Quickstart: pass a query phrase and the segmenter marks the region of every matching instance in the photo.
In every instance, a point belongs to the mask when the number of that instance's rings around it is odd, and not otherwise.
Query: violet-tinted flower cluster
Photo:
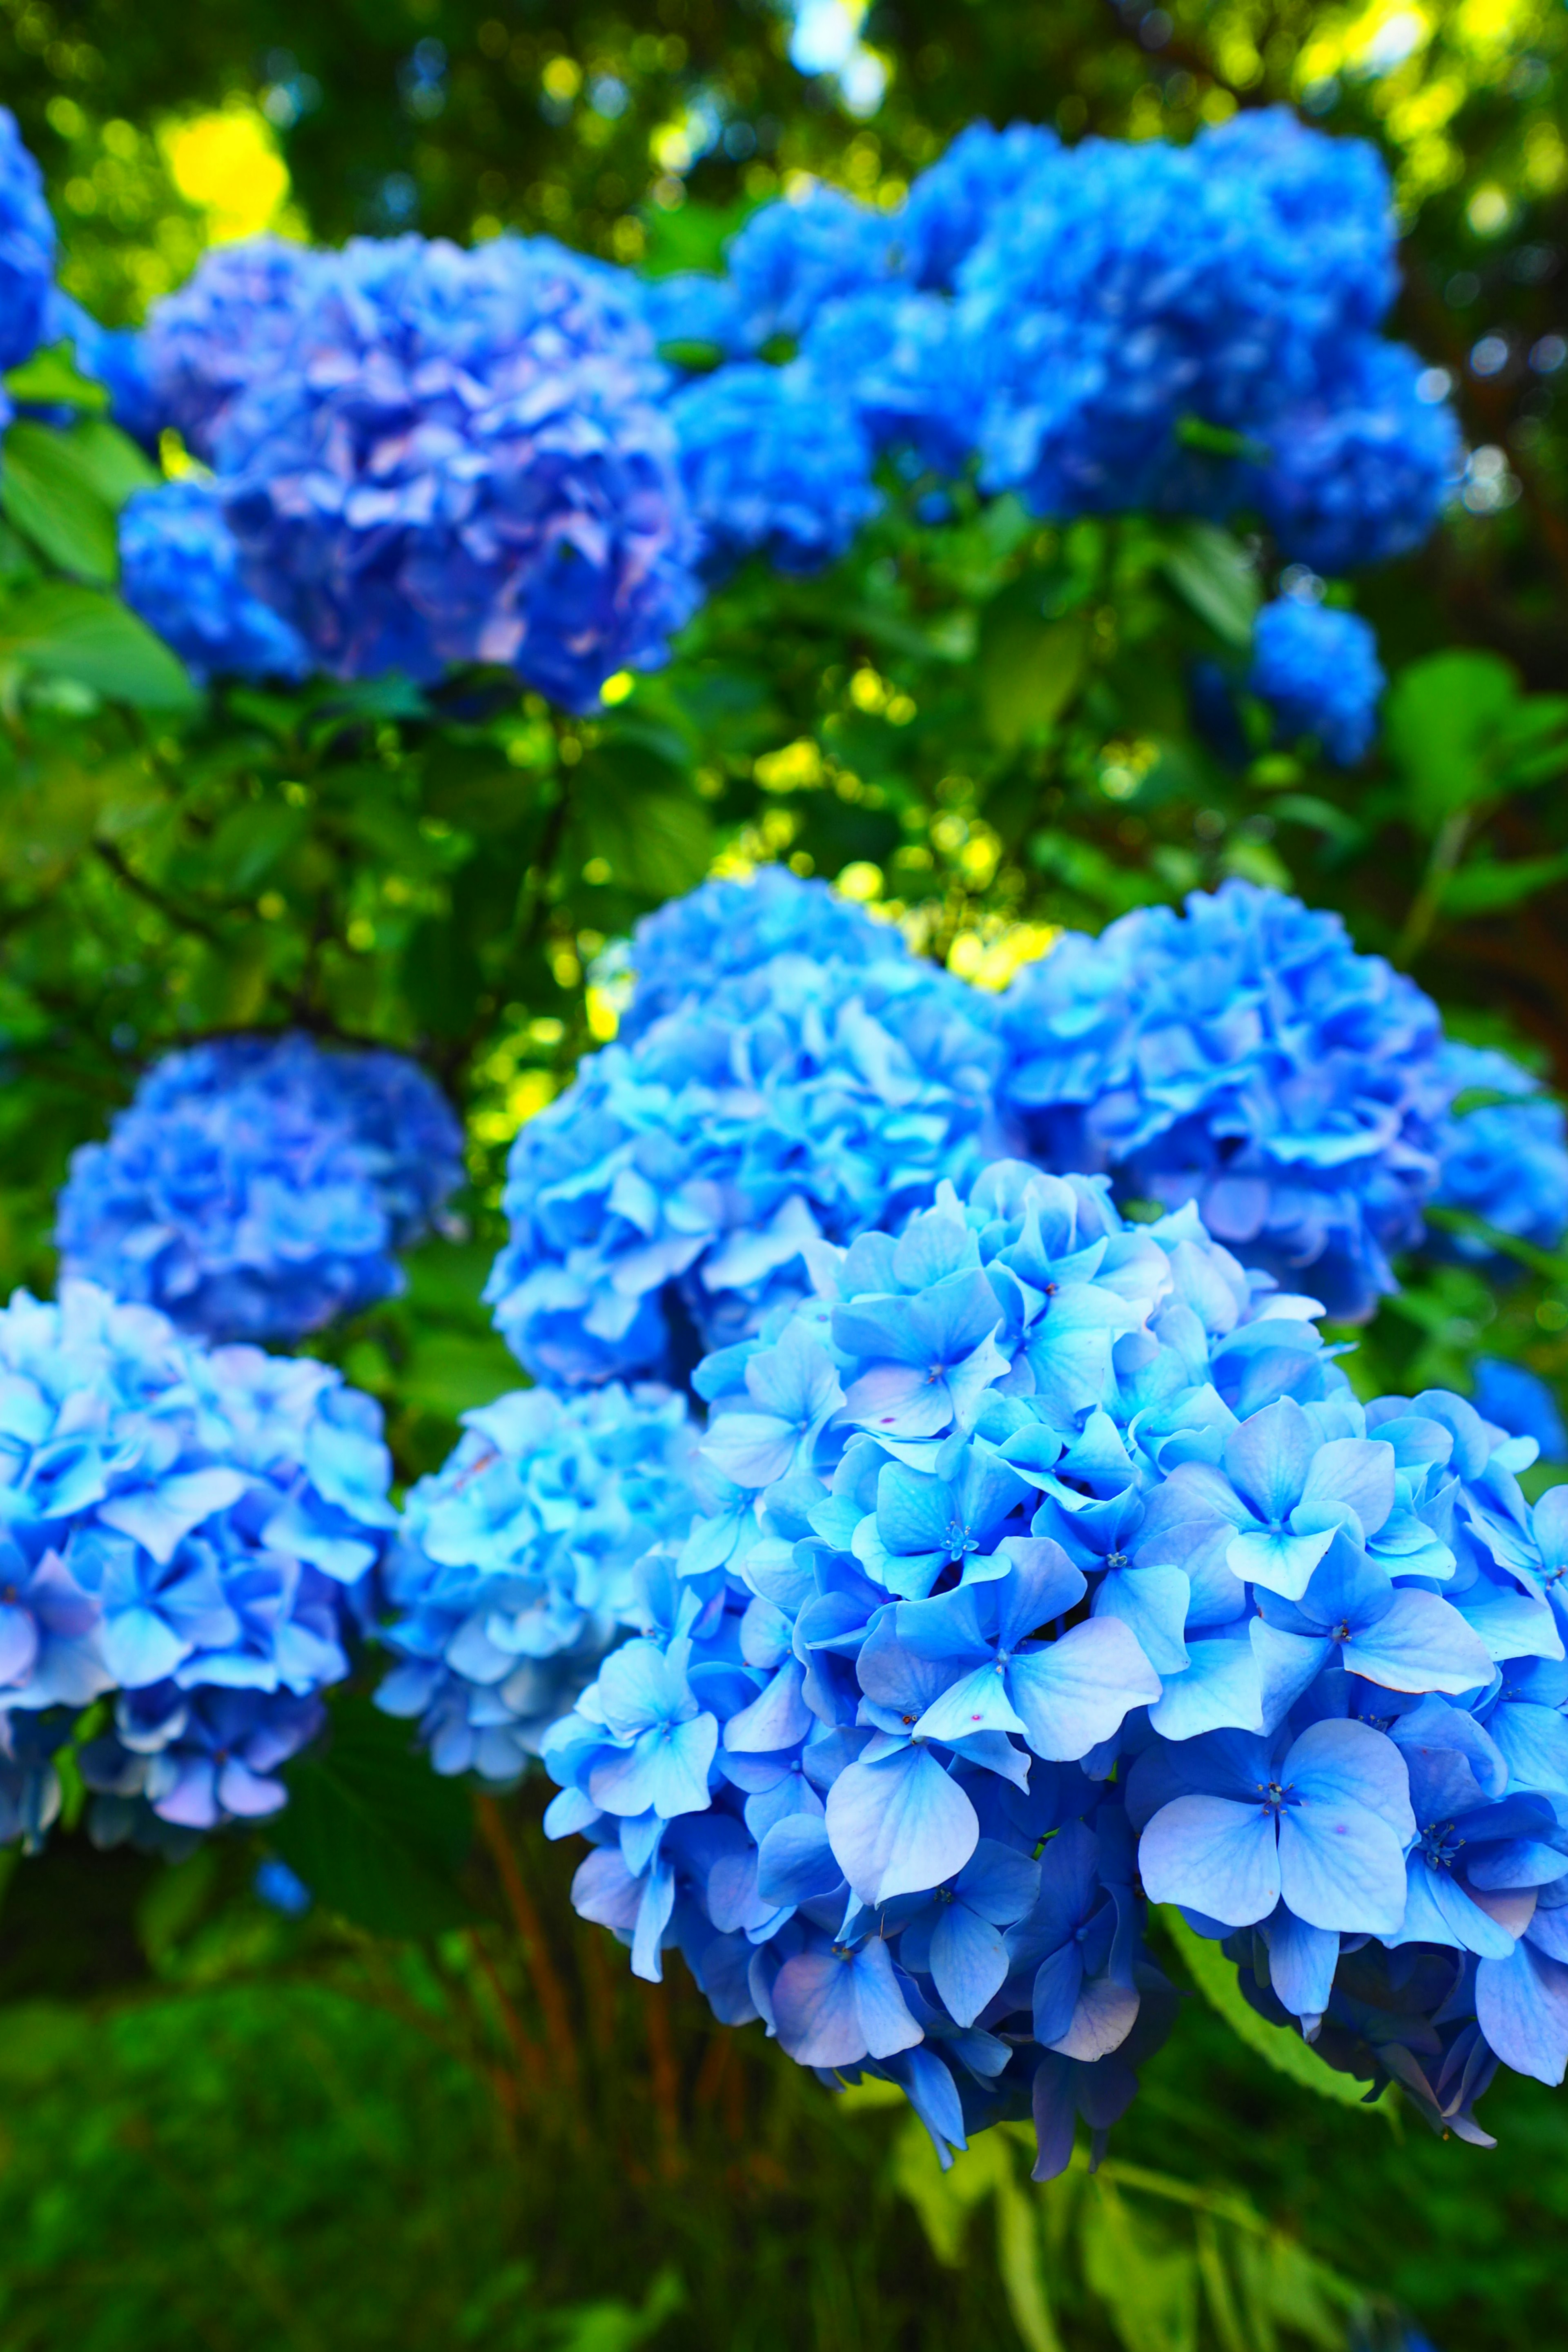
[[[1469,2110],[1499,2061],[1554,2082],[1568,2058],[1568,1938],[1554,1925],[1568,1887],[1568,1673],[1562,1637],[1568,1489],[1525,1506],[1515,1475],[1534,1454],[1447,1393],[1358,1404],[1300,1300],[1245,1272],[1186,1208],[1153,1225],[1124,1225],[1103,1181],[1001,1162],[904,1228],[815,1254],[819,1296],[700,1368],[718,1507],[641,1564],[642,1634],[612,1655],[544,1751],[560,1789],[546,1826],[593,1842],[574,1889],[579,1911],[613,1927],[646,1978],[679,1948],[722,2020],[762,2018],[791,2054],[831,2080],[867,2072],[901,2083],[943,2152],[994,2119],[1033,2114],[1043,2178],[1065,2167],[1080,2115],[1100,2137],[1134,2095],[1137,2060],[1169,2023],[1169,1991],[1142,1948],[1142,1896],[1179,1905],[1201,1933],[1226,1939],[1264,2012],[1318,2039],[1330,2063],[1406,2086],[1433,2123],[1480,2137]]]
[[[376,1696],[387,1713],[416,1717],[437,1771],[473,1771],[493,1783],[515,1780],[637,1616],[632,1568],[652,1543],[684,1537],[698,1508],[695,1432],[683,1399],[661,1389],[616,1385],[564,1401],[542,1388],[512,1394],[464,1416],[466,1433],[444,1467],[412,1488],[383,1579],[389,1611],[382,1637],[398,1660]]]
[[[750,1335],[774,1304],[803,1295],[808,1250],[822,1237],[836,1243],[928,1203],[941,1177],[967,1181],[987,1156],[987,1129],[1000,1056],[981,998],[951,976],[908,955],[890,933],[888,953],[876,962],[826,961],[791,952],[725,979],[584,1063],[572,1087],[521,1129],[510,1157],[504,1203],[512,1229],[485,1292],[507,1342],[534,1378],[570,1387],[641,1373],[681,1376],[705,1349]]]
[[[424,1234],[462,1178],[462,1131],[443,1097],[417,1066],[387,1051],[327,1052],[301,1034],[223,1039],[169,1055],[148,1075],[131,1107],[114,1118],[109,1141],[79,1149],[59,1201],[56,1240],[68,1275],[90,1277],[119,1297],[155,1305],[184,1330],[215,1339],[291,1339],[400,1289],[403,1278],[394,1255]]]
[[[300,679],[310,668],[310,652],[290,625],[248,591],[240,576],[240,556],[214,488],[194,478],[135,492],[121,510],[118,527],[122,593],[126,601],[178,654],[199,684],[216,673],[253,678]]]
[[[1271,706],[1279,732],[1289,739],[1314,735],[1335,765],[1352,767],[1364,756],[1376,736],[1378,706],[1386,683],[1371,625],[1357,614],[1288,595],[1265,606],[1257,618],[1249,688]]]
[[[1019,975],[1000,1003],[1000,1027],[1010,1055],[1003,1105],[1022,1124],[1031,1155],[1059,1171],[1110,1171],[1122,1198],[1196,1203],[1211,1233],[1250,1264],[1310,1286],[1332,1315],[1363,1318],[1394,1285],[1389,1259],[1421,1237],[1420,1211],[1438,1181],[1439,1126],[1452,1090],[1439,1069],[1440,1022],[1428,999],[1380,959],[1355,954],[1339,917],[1237,880],[1212,896],[1193,893],[1184,917],[1163,906],[1133,911],[1095,939],[1070,934]]]
[[[370,1579],[395,1519],[378,1407],[320,1362],[279,1360],[249,1348],[203,1349],[148,1307],[121,1305],[90,1284],[66,1282],[58,1306],[17,1292],[0,1315],[0,1550],[5,1555],[0,1627],[0,1831],[37,1838],[58,1802],[48,1757],[83,1706],[113,1694],[112,1726],[79,1751],[96,1838],[191,1832],[274,1812],[286,1800],[276,1769],[310,1738],[322,1718],[319,1693],[348,1673],[347,1644],[364,1607]]]

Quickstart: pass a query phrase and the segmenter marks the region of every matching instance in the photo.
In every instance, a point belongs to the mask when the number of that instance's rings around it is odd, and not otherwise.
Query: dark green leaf
[[[9,428],[0,460],[0,507],[10,522],[52,563],[80,579],[104,585],[111,583],[118,572],[118,547],[113,510],[90,478],[70,436],[24,419]]]
[[[1242,548],[1230,533],[1207,522],[1189,522],[1170,532],[1162,565],[1166,578],[1193,612],[1227,643],[1240,649],[1247,647],[1261,594],[1258,576]]]
[[[193,709],[199,698],[184,667],[167,646],[118,600],[88,588],[48,582],[0,606],[0,657],[44,674],[70,678],[107,697],[142,709],[176,711]]]
[[[367,1700],[349,1695],[333,1703],[328,1745],[287,1769],[290,1803],[269,1827],[269,1840],[324,1906],[377,1935],[426,1937],[462,1924],[473,1915],[455,1880],[473,1838],[471,1807],[466,1788],[434,1772],[426,1757],[413,1747],[409,1726],[383,1715]]]
[[[1088,664],[1089,639],[1088,619],[1079,614],[1049,620],[1039,614],[1037,595],[1024,602],[1000,596],[985,612],[981,629],[978,656],[979,699],[986,730],[997,747],[1011,751],[1026,740],[1045,734],[1066,709],[1082,685]]]
[[[1405,774],[1410,814],[1424,831],[1436,832],[1447,817],[1492,797],[1500,782],[1489,754],[1518,698],[1518,680],[1510,664],[1493,653],[1458,648],[1434,655],[1406,666],[1395,677],[1384,707],[1384,740],[1390,757]]]
[[[1442,905],[1445,915],[1471,916],[1500,911],[1520,903],[1542,890],[1568,877],[1568,854],[1502,862],[1482,858],[1453,874],[1443,889]]]
[[[309,812],[275,802],[245,804],[232,812],[216,830],[207,851],[214,877],[224,888],[238,896],[248,896],[274,871],[310,830]]]

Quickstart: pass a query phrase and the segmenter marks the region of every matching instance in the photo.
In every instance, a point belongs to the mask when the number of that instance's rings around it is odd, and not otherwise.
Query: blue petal
[[[876,1906],[897,1895],[931,1890],[963,1868],[978,1843],[979,1823],[969,1798],[923,1744],[910,1747],[876,1764],[852,1763],[835,1780],[826,1801],[826,1830],[844,1874],[861,1901]]]
[[[1139,1846],[1139,1870],[1149,1899],[1188,1906],[1232,1927],[1253,1924],[1271,1915],[1281,1893],[1280,1865],[1274,1818],[1261,1804],[1244,1805],[1218,1797],[1194,1795],[1177,1799],[1156,1813],[1143,1832]]]
[[[1481,1959],[1476,1972],[1476,2011],[1486,2040],[1501,2059],[1516,2071],[1553,2085],[1563,2083],[1568,2062],[1568,1967],[1538,1952],[1523,1940],[1510,1959]]]
[[[960,1900],[945,1905],[930,1943],[930,1965],[936,1990],[955,2023],[967,2028],[973,2021],[1002,1985],[1009,1970],[1006,1949],[996,1926],[982,1918]]]
[[[1131,1708],[1159,1700],[1161,1683],[1128,1628],[1114,1618],[1092,1619],[1070,1629],[1047,1649],[1015,1660],[1008,1670],[1009,1691],[1035,1753],[1049,1760],[1074,1761],[1117,1731]]]

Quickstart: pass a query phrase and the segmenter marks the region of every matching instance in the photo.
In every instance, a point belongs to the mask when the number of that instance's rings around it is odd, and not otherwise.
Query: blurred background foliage
[[[1356,585],[1394,678],[1381,751],[1349,778],[1240,720],[1217,748],[1192,722],[1191,665],[1240,673],[1259,585],[1248,546],[1206,526],[1085,521],[1062,530],[962,493],[935,522],[900,488],[844,564],[809,583],[744,572],[712,599],[657,677],[615,680],[593,719],[564,718],[500,674],[196,699],[153,641],[110,625],[114,508],[152,469],[86,408],[68,433],[68,485],[14,427],[0,551],[0,1278],[49,1286],[51,1204],[67,1160],[174,1038],[281,1021],[417,1051],[466,1106],[471,1140],[470,1239],[417,1254],[408,1293],[321,1342],[384,1402],[405,1476],[441,1460],[459,1411],[517,1380],[479,1306],[506,1145],[616,1021],[595,960],[643,911],[709,873],[778,858],[882,909],[962,974],[996,987],[1053,935],[1237,873],[1331,906],[1436,994],[1454,1030],[1568,1078],[1568,16],[1556,1],[902,0],[862,13],[848,0],[664,0],[611,9],[539,0],[0,0],[0,92],[47,172],[71,289],[104,320],[132,321],[213,243],[247,235],[542,233],[650,271],[711,266],[746,209],[816,173],[889,208],[959,127],[980,115],[1147,139],[1279,100],[1383,147],[1402,204],[1405,291],[1394,324],[1451,383],[1471,448],[1458,502],[1432,548]],[[1553,2341],[1568,2326],[1557,2244],[1568,2203],[1568,2136],[1550,2092],[1511,2081],[1488,2103],[1496,2155],[1436,2143],[1398,2114],[1346,2109],[1279,2075],[1197,1991],[1102,2172],[1035,2192],[1005,2135],[942,2179],[905,2111],[830,2100],[751,2035],[713,2028],[686,1983],[650,1994],[571,1912],[532,1790],[479,1818],[351,1701],[329,1757],[300,1767],[278,1851],[334,1902],[289,1921],[252,1891],[257,1852],[237,1842],[179,1866],[90,1853],[73,1828],[9,1876],[0,1907],[0,2323],[7,2347],[493,2346],[936,2347],[963,2334],[1047,2352],[1399,2343],[1397,2306],[1452,2351]],[[1526,1251],[1510,1285],[1458,1265],[1421,1273],[1365,1333],[1354,1374],[1369,1390],[1467,1381],[1477,1348],[1568,1374],[1568,1261]]]

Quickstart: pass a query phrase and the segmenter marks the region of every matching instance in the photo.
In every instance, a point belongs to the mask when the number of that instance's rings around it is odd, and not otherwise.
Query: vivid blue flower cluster
[[[51,289],[43,339],[47,343],[69,343],[79,373],[108,392],[111,420],[132,438],[153,450],[165,421],[163,405],[148,377],[145,339],[138,331],[103,328],[72,298],[57,286]]]
[[[0,1830],[37,1838],[58,1803],[48,1757],[85,1706],[114,1694],[112,1726],[80,1750],[81,1774],[96,1795],[89,1825],[98,1840],[202,1830],[276,1811],[286,1797],[275,1769],[310,1738],[321,1719],[319,1692],[348,1673],[347,1647],[395,1515],[378,1408],[324,1364],[278,1360],[247,1347],[205,1351],[148,1307],[121,1305],[91,1284],[65,1283],[58,1306],[18,1292],[0,1313],[0,1549],[5,1555],[0,1616]]]
[[[669,406],[687,499],[700,539],[700,561],[709,576],[721,576],[747,554],[759,553],[785,573],[809,572],[841,555],[881,502],[871,482],[872,454],[852,407],[835,403],[804,362],[784,368],[741,362],[697,380],[678,393]]]
[[[132,1106],[114,1118],[109,1141],[79,1148],[59,1199],[56,1240],[68,1276],[90,1277],[119,1297],[156,1305],[184,1330],[214,1339],[290,1340],[400,1289],[403,1278],[393,1255],[422,1235],[462,1178],[462,1131],[440,1093],[416,1066],[394,1053],[324,1051],[303,1034],[220,1039],[169,1055],[145,1077]]]
[[[571,1087],[522,1128],[511,1150],[504,1203],[512,1229],[485,1291],[507,1343],[534,1378],[569,1387],[641,1373],[681,1378],[705,1349],[751,1334],[775,1303],[803,1295],[807,1255],[821,1237],[836,1243],[928,1203],[941,1177],[965,1181],[986,1159],[989,1112],[1001,1056],[982,1000],[954,978],[910,956],[893,933],[879,961],[826,960],[793,951],[721,981],[584,1062]]]
[[[574,1889],[579,1910],[616,1929],[647,1978],[675,1945],[726,2021],[761,2016],[794,2057],[830,2076],[864,2070],[901,2083],[942,2147],[994,2119],[1033,2113],[1043,2178],[1067,2164],[1078,2115],[1101,2133],[1135,2092],[1137,2059],[1169,2020],[1168,1990],[1141,1948],[1142,1890],[1217,1937],[1241,1928],[1253,1979],[1340,2064],[1367,2058],[1366,1983],[1419,1987],[1404,2035],[1363,2068],[1398,2074],[1434,2120],[1465,2115],[1497,2060],[1556,2081],[1568,2053],[1568,1945],[1552,1924],[1568,1885],[1566,1667],[1557,1596],[1568,1544],[1568,1491],[1528,1511],[1514,1476],[1534,1454],[1446,1393],[1358,1405],[1300,1298],[1282,1296],[1209,1239],[1190,1205],[1152,1225],[1125,1226],[1101,1179],[1059,1178],[1005,1160],[891,1233],[813,1254],[819,1296],[704,1361],[696,1381],[712,1412],[702,1450],[719,1506],[641,1565],[642,1635],[614,1654],[543,1751],[559,1787],[546,1826],[593,1841]]]
[[[1371,747],[1376,734],[1378,706],[1386,683],[1370,624],[1353,613],[1289,595],[1264,606],[1255,625],[1253,663],[1247,684],[1271,707],[1280,733],[1286,737],[1316,736],[1331,761],[1343,768],[1356,764]]]
[[[1123,916],[1096,940],[1070,933],[1019,974],[1001,1002],[999,1022],[1011,1060],[1002,1086],[1005,1110],[1021,1123],[1031,1156],[1059,1171],[1110,1171],[1121,1198],[1196,1203],[1210,1232],[1251,1265],[1310,1286],[1331,1315],[1363,1319],[1394,1285],[1389,1259],[1421,1237],[1420,1212],[1438,1179],[1439,1126],[1452,1091],[1439,1066],[1440,1021],[1428,999],[1380,959],[1356,955],[1339,917],[1235,879],[1213,895],[1192,894],[1185,917],[1161,906]]]
[[[617,1029],[620,1043],[632,1044],[656,1021],[723,978],[753,971],[784,953],[864,967],[900,952],[898,933],[834,893],[821,881],[801,880],[783,866],[764,866],[742,880],[711,880],[638,921],[629,958],[635,986]]]
[[[1542,1457],[1552,1464],[1568,1462],[1568,1432],[1556,1402],[1545,1381],[1527,1366],[1516,1360],[1480,1356],[1473,1362],[1475,1406],[1483,1418],[1497,1424],[1509,1434],[1533,1440]]]
[[[56,237],[37,165],[22,142],[14,116],[0,106],[0,372],[16,367],[29,358],[45,335],[54,271]],[[0,391],[0,429],[10,420],[13,408]]]
[[[1443,1046],[1439,1066],[1451,1107],[1438,1131],[1436,1145],[1442,1171],[1435,1204],[1466,1212],[1502,1233],[1542,1249],[1556,1248],[1568,1227],[1568,1133],[1563,1109],[1521,1066],[1500,1052],[1449,1040]],[[1443,1248],[1499,1276],[1508,1264],[1478,1235],[1447,1232],[1440,1237]]]
[[[187,284],[153,304],[142,339],[144,370],[162,424],[179,433],[192,452],[210,467],[216,463],[218,440],[229,409],[252,383],[286,362],[320,270],[321,257],[304,247],[268,236],[213,248],[204,256]]]
[[[199,684],[215,673],[247,677],[299,680],[312,667],[307,647],[290,625],[247,590],[240,576],[240,553],[212,486],[193,478],[135,492],[121,511],[119,525],[121,588],[125,600],[179,655]]]
[[[632,1569],[652,1543],[684,1538],[699,1507],[695,1433],[683,1398],[649,1386],[628,1391],[618,1384],[564,1401],[541,1388],[511,1394],[464,1416],[466,1433],[444,1467],[412,1488],[383,1580],[389,1615],[381,1636],[399,1660],[378,1691],[376,1703],[391,1715],[415,1717],[437,1772],[474,1771],[493,1783],[515,1780],[637,1616]]]

